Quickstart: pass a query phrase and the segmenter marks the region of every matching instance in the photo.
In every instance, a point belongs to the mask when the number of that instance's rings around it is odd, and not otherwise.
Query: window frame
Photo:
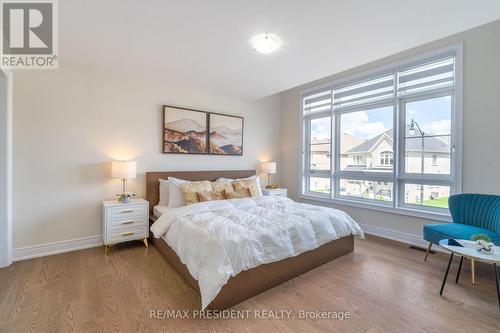
[[[301,141],[301,157],[299,163],[299,197],[303,199],[333,203],[443,221],[452,221],[447,209],[411,204],[405,204],[405,184],[414,184],[450,186],[450,195],[461,192],[462,172],[461,168],[462,152],[463,62],[463,45],[459,43],[395,63],[376,68],[370,71],[354,75],[350,77],[305,90],[300,93],[300,112],[299,116],[302,136]],[[437,174],[408,174],[404,172],[404,130],[406,125],[403,104],[415,100],[433,98],[428,96],[449,95],[451,91],[451,106],[450,174],[447,178]],[[340,157],[336,152],[340,152],[340,142],[341,138],[340,121],[342,114],[359,111],[365,111],[384,106],[393,106],[393,172],[352,171],[340,170]],[[452,87],[436,88],[414,92],[398,91],[398,73],[403,70],[421,65],[427,62],[445,58],[447,55],[455,58],[454,79]],[[353,105],[335,107],[333,96],[336,88],[390,74],[394,75],[394,88],[392,97]],[[309,150],[310,130],[310,120],[331,115],[330,164],[330,171],[310,170]],[[340,179],[364,181],[384,182],[393,183],[392,196],[392,201],[385,202],[372,199],[346,197],[340,195]],[[313,113],[304,114],[304,97],[321,90],[330,90],[331,104],[329,109]],[[309,191],[309,177],[330,178],[330,194],[322,194]]]
[[[382,166],[389,166],[394,165],[394,152],[392,151],[382,151],[378,160],[380,162],[379,165]],[[387,160],[387,164],[386,162]],[[391,162],[392,160],[392,164]]]

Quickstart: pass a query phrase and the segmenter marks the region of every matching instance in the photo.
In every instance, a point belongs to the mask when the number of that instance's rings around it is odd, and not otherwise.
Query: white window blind
[[[317,112],[322,111],[326,111],[331,110],[332,97],[332,93],[331,89],[322,90],[313,92],[303,97],[303,110],[304,114]]]
[[[398,74],[398,93],[406,93],[419,91],[423,91],[431,89],[450,87],[454,86],[454,77],[455,57],[448,57],[444,59],[440,59],[414,67],[400,70]]]
[[[356,105],[392,97],[394,90],[394,77],[393,73],[392,73],[360,82],[335,88],[334,91],[334,107],[344,107]]]

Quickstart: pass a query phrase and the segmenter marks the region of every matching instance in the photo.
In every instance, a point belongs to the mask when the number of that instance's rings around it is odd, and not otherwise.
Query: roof
[[[387,137],[391,142],[392,143],[393,134],[393,130],[391,129],[378,135],[352,148],[351,150],[347,151],[347,153],[360,153],[367,152],[371,151],[382,138],[383,136],[387,136]]]
[[[350,154],[357,153],[364,153],[372,151],[378,144],[385,135],[392,144],[393,140],[393,129],[390,129],[372,138],[367,140],[360,144],[354,147],[350,150],[346,152]],[[450,147],[449,143],[443,141],[435,137],[425,137],[424,142],[425,152],[450,153]],[[417,129],[414,135],[410,136],[411,139],[406,141],[406,151],[416,151],[421,152],[421,146],[420,133]]]
[[[351,135],[346,133],[342,133],[341,142],[340,140],[341,146],[341,152],[345,152],[361,144],[363,141]]]

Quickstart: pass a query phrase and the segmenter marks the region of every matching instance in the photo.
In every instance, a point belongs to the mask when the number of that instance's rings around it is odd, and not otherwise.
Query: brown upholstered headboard
[[[159,179],[166,179],[169,177],[173,177],[186,180],[193,181],[207,180],[212,181],[222,177],[225,178],[242,178],[249,177],[256,174],[255,170],[232,170],[228,171],[177,171],[155,172],[146,172],[146,199],[149,203],[150,215],[153,211],[153,207],[159,203]]]

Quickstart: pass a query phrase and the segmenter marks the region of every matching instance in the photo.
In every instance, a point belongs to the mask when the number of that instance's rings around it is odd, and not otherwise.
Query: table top
[[[464,247],[452,246],[447,244],[448,239],[444,239],[439,242],[440,246],[449,251],[458,255],[484,262],[491,263],[500,263],[500,247],[495,245],[494,254],[487,254],[483,252],[478,251],[475,247],[475,242],[470,240],[466,240],[456,239],[456,241]]]
[[[104,201],[102,202],[104,206],[121,206],[126,205],[141,204],[145,204],[149,202],[144,199],[140,198],[132,198],[128,203],[124,203],[117,200],[110,200]]]

